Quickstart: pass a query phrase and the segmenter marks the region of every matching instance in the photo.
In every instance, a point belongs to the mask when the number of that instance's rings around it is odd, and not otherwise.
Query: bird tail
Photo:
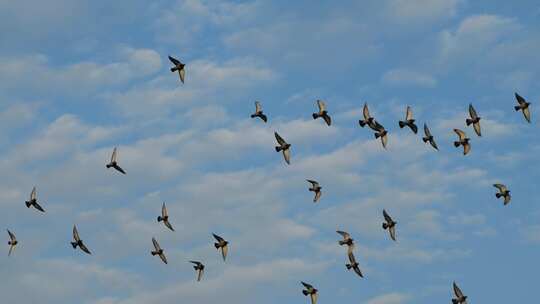
[[[399,127],[402,128],[406,125],[406,123],[402,121],[399,121]]]
[[[214,243],[215,248],[218,249],[220,248],[219,243]]]
[[[514,109],[515,107],[515,111],[518,111],[522,108],[519,106],[515,106]]]
[[[473,120],[471,119],[466,119],[466,125],[468,126],[472,124],[473,122]]]
[[[158,216],[157,219],[158,222],[160,222],[164,219],[160,216]]]
[[[251,114],[251,116],[249,117],[254,118],[258,116],[255,114]]]
[[[276,146],[275,148],[276,152],[279,152],[283,149],[279,146]]]
[[[263,114],[260,115],[262,116],[260,116],[262,120],[266,123],[267,121],[267,116]]]
[[[12,242],[10,241],[8,241],[8,245],[12,245]]]
[[[302,290],[302,293],[306,296],[309,294],[307,290]]]
[[[386,223],[382,223],[382,228],[386,230],[388,228],[388,224]]]
[[[158,254],[159,253],[155,251],[151,251],[151,255],[154,256]]]
[[[456,299],[452,299],[452,303],[454,304],[458,304],[458,300]]]
[[[498,198],[500,198],[502,195],[503,194],[497,193],[494,195]]]
[[[174,67],[170,69],[172,73],[173,72],[174,72],[178,70],[178,68],[176,67]]]
[[[454,144],[455,147],[459,147],[461,143],[459,141],[455,141]]]
[[[318,113],[313,113],[312,115],[313,119],[317,119],[319,117]]]
[[[422,139],[424,143],[427,143],[429,140],[429,138],[425,137],[422,138]]]
[[[352,265],[350,264],[346,264],[346,267],[349,271],[352,267]]]
[[[77,243],[75,242],[71,242],[72,247],[75,249],[77,247]]]
[[[30,209],[31,203],[29,201],[25,201],[25,203],[28,209],[29,207]]]
[[[359,124],[361,127],[365,127],[366,123],[365,121],[361,120],[359,120]]]
[[[107,168],[109,168],[113,166],[111,164],[107,164],[106,167]]]
[[[344,245],[347,243],[344,241],[339,241],[339,245]]]
[[[381,133],[375,133],[374,135],[376,139],[382,136]]]

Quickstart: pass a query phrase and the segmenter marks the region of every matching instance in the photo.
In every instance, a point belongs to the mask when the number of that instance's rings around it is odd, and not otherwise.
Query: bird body
[[[458,136],[459,137],[458,141],[455,141],[454,144],[455,147],[463,146],[464,151],[463,152],[464,155],[467,155],[470,151],[471,148],[470,143],[470,139],[466,137],[466,135],[464,131],[458,129],[454,129],[454,131]]]
[[[225,261],[227,256],[228,250],[228,241],[225,240],[221,237],[215,234],[213,234],[213,236],[216,240],[217,242],[214,243],[215,248],[219,250],[220,249],[221,249],[223,260]]]
[[[404,121],[399,121],[399,127],[401,128],[405,128],[403,127],[408,126],[413,132],[413,133],[417,134],[418,130],[418,128],[416,124],[415,123],[415,119],[413,119],[413,117],[412,110],[410,106],[407,106],[406,113],[406,117]]]
[[[354,248],[354,240],[350,235],[348,232],[337,230],[339,231],[335,231],[343,237],[343,240],[338,241],[339,245],[344,246],[342,245],[347,245],[348,253],[351,253]]]
[[[278,142],[278,146],[275,147],[276,152],[282,152],[286,163],[289,164],[290,164],[290,150],[291,144],[287,143],[277,132],[274,132],[275,137],[277,142]]]
[[[108,169],[112,167],[113,168],[121,173],[125,175],[126,174],[125,170],[118,165],[117,156],[118,152],[116,147],[115,146],[111,155],[111,159],[109,163],[107,164],[106,165],[107,170]]]
[[[316,118],[322,117],[323,119],[329,127],[331,124],[331,117],[330,117],[326,108],[325,102],[321,100],[317,100],[317,103],[319,110],[317,113],[313,113],[312,115],[313,119],[318,119]]]
[[[388,138],[387,140],[387,135],[388,133],[386,129],[380,123],[376,121],[374,121],[374,130],[376,131],[374,135],[376,139],[381,138],[382,147],[386,149]]]
[[[159,222],[163,221],[164,225],[172,231],[174,231],[173,227],[172,226],[169,221],[169,218],[167,209],[165,205],[165,202],[163,202],[161,211],[161,215],[157,217],[157,221]]]
[[[307,182],[311,183],[311,187],[307,190],[314,192],[315,192],[315,197],[314,195],[313,201],[315,204],[319,200],[322,194],[321,190],[322,188],[317,181],[311,180],[308,179]]]
[[[306,296],[308,296],[309,295],[311,299],[311,304],[316,304],[317,302],[318,294],[318,290],[316,289],[310,284],[303,282],[300,283],[306,288],[302,290],[302,293]]]
[[[467,296],[465,296],[461,290],[454,281],[453,284],[453,289],[455,296],[455,298],[452,298],[452,303],[455,304],[467,304]]]
[[[345,265],[348,270],[353,269],[354,272],[359,276],[363,278],[363,275],[359,267],[359,263],[357,262],[353,253],[354,252],[350,252],[348,253],[349,263]]]
[[[438,147],[435,141],[433,136],[430,131],[427,125],[428,124],[424,124],[424,129],[425,137],[421,138],[424,142],[425,143],[429,142],[432,147],[437,150],[438,150]]]
[[[515,109],[515,111],[522,111],[523,114],[525,119],[527,120],[527,122],[531,123],[531,118],[530,107],[531,103],[527,102],[524,98],[517,93],[515,93],[515,97],[518,103],[518,105],[514,107]]]
[[[45,212],[45,211],[40,205],[37,200],[37,194],[36,187],[34,186],[31,192],[29,200],[25,202],[26,207],[29,208],[33,206],[36,210],[43,212]]]
[[[184,64],[179,60],[173,57],[169,56],[168,55],[169,60],[173,63],[174,67],[170,68],[171,72],[175,72],[178,71],[181,82],[184,83],[185,77],[185,64]]]
[[[10,246],[8,254],[9,257],[13,251],[18,243],[18,242],[15,235],[9,230],[7,230],[10,240],[8,241],[8,245]]]
[[[79,234],[75,225],[73,227],[73,238],[74,240],[71,244],[74,250],[75,249],[78,247],[84,252],[88,254],[92,254],[91,253],[87,247],[85,245],[82,240],[81,238],[80,240]]]
[[[386,211],[386,210],[383,209],[383,214],[385,222],[382,223],[382,227],[384,230],[388,230],[391,238],[394,241],[396,241],[396,234],[395,227],[397,223],[392,219]]]
[[[251,114],[251,118],[259,117],[260,119],[266,123],[267,121],[267,117],[263,112],[261,104],[259,101],[257,101],[255,102],[256,110],[254,114]]]
[[[191,261],[189,262],[194,264],[194,266],[193,267],[197,273],[197,281],[200,281],[204,272],[205,266],[205,265],[198,261]]]
[[[155,249],[151,251],[151,255],[153,256],[158,255],[162,261],[163,263],[167,264],[168,262],[163,250],[155,238],[152,238],[152,241],[154,248]]]
[[[367,124],[371,129],[376,130],[374,122],[375,121],[373,117],[370,115],[369,110],[367,103],[365,103],[363,109],[363,120],[359,120],[359,123],[361,127],[365,127]]]
[[[504,205],[505,205],[509,204],[511,199],[510,190],[508,190],[506,186],[502,184],[494,184],[493,186],[499,190],[499,192],[494,195],[498,198],[504,197]]]
[[[481,117],[479,116],[478,115],[472,104],[470,104],[469,107],[469,112],[470,118],[467,118],[466,121],[466,125],[468,126],[472,124],[476,134],[479,136],[481,136],[481,130],[480,123]]]

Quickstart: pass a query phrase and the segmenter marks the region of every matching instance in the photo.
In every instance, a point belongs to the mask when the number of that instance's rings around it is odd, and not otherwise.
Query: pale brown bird
[[[453,289],[455,296],[455,298],[452,298],[452,303],[455,304],[467,304],[467,296],[465,296],[461,290],[454,281],[453,284]]]
[[[308,182],[312,185],[311,186],[308,190],[314,192],[315,194],[313,200],[314,203],[318,202],[318,201],[320,198],[322,193],[321,190],[322,188],[317,181],[311,180],[308,179],[307,182]]]
[[[531,116],[529,107],[531,103],[527,102],[524,98],[517,93],[515,93],[515,97],[519,105],[515,106],[515,111],[522,111],[525,118],[530,124],[531,122]]]
[[[169,221],[169,218],[166,206],[165,207],[165,202],[163,202],[161,210],[161,216],[158,216],[157,219],[158,223],[159,222],[163,221],[164,225],[172,231],[174,231],[173,227],[172,226]]]
[[[374,118],[370,115],[367,103],[365,103],[363,109],[363,120],[359,120],[359,123],[361,127],[365,127],[367,125],[371,128],[376,131],[376,128],[374,122]]]
[[[388,138],[387,140],[387,135],[388,133],[386,129],[380,123],[376,121],[374,121],[374,126],[376,130],[376,133],[374,134],[376,139],[379,138],[381,138],[382,147],[386,149]]]
[[[438,147],[435,141],[433,136],[430,131],[427,125],[428,124],[424,124],[424,129],[425,137],[422,138],[424,142],[425,143],[429,142],[432,147],[437,150],[438,150]]]
[[[164,253],[164,251],[160,246],[156,239],[154,238],[152,238],[152,242],[155,250],[151,251],[152,256],[158,255],[163,262],[163,263],[168,264],[167,259]]]
[[[316,289],[310,284],[303,282],[300,283],[306,288],[302,290],[302,293],[306,296],[308,296],[309,295],[311,299],[311,304],[316,304],[317,302],[318,294],[318,290]]]
[[[413,115],[412,110],[410,106],[407,106],[406,111],[406,116],[404,121],[399,121],[399,127],[401,128],[405,128],[403,127],[408,126],[416,135],[418,131],[418,128],[416,124],[415,123],[415,119],[413,119]]]
[[[468,154],[471,148],[470,143],[470,139],[466,137],[466,135],[464,131],[458,129],[454,129],[454,132],[458,135],[459,139],[459,140],[454,142],[454,146],[456,147],[463,146],[464,151],[463,154],[466,155]]]
[[[500,192],[495,194],[497,198],[499,198],[503,197],[504,199],[504,205],[505,205],[509,204],[511,199],[510,190],[508,190],[506,186],[502,184],[494,184],[493,186],[499,190],[499,191]]]
[[[32,206],[37,210],[43,212],[45,212],[43,208],[38,204],[37,200],[37,196],[36,187],[34,186],[32,190],[30,195],[30,199],[28,201],[24,201],[28,209],[29,208]]]
[[[223,260],[225,261],[227,256],[228,250],[228,241],[225,240],[221,237],[215,234],[213,234],[213,236],[216,240],[218,242],[214,243],[214,245],[217,250],[221,249]]]
[[[352,252],[352,251],[354,248],[354,239],[352,239],[349,233],[344,231],[339,231],[335,231],[343,237],[343,240],[341,240],[338,242],[340,246],[347,245],[347,247],[348,253]]]
[[[109,163],[106,166],[106,168],[110,168],[112,167],[123,174],[127,174],[126,173],[118,164],[117,159],[117,149],[115,146],[111,155],[111,159]]]
[[[479,116],[478,115],[472,104],[470,104],[469,107],[469,112],[470,118],[467,118],[466,121],[467,126],[473,124],[474,129],[477,135],[480,136],[481,136],[481,130],[480,123],[481,117]]]
[[[328,114],[328,112],[326,108],[325,102],[321,100],[317,100],[317,104],[319,109],[319,112],[317,113],[312,113],[313,119],[318,119],[316,118],[322,117],[328,126],[332,125],[331,124],[331,118]]]
[[[385,231],[386,230],[388,229],[390,236],[392,240],[396,241],[396,234],[395,227],[397,223],[390,217],[386,211],[386,210],[383,209],[383,214],[385,222],[383,222],[382,227]]]
[[[174,64],[174,67],[170,69],[172,73],[178,71],[181,82],[184,83],[185,73],[185,64],[184,64],[177,59],[170,56],[168,56],[169,60]]]
[[[363,275],[359,267],[359,264],[356,260],[354,255],[352,251],[348,252],[349,263],[347,265],[346,263],[346,267],[349,271],[352,268],[356,274],[363,278]]]
[[[259,101],[256,101],[255,104],[256,108],[255,113],[251,115],[251,118],[259,117],[260,119],[266,123],[267,121],[267,117],[263,112],[261,104]]]
[[[73,236],[74,242],[70,242],[74,250],[75,248],[76,250],[77,246],[84,252],[88,254],[92,254],[91,253],[88,248],[84,245],[83,241],[80,239],[79,234],[75,225],[73,227]]]
[[[194,266],[193,267],[197,273],[197,281],[200,281],[204,272],[205,266],[205,265],[198,261],[191,261],[189,262],[194,264]]]
[[[278,152],[282,151],[284,158],[287,164],[290,164],[290,150],[291,144],[287,143],[276,131],[274,134],[276,139],[279,146],[276,146],[275,148],[276,152]]]
[[[18,243],[16,237],[11,231],[7,230],[10,240],[8,241],[8,245],[10,246],[8,254],[9,257],[13,251]]]

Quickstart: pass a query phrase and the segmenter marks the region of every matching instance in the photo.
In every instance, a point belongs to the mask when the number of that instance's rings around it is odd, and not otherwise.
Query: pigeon
[[[8,254],[8,256],[10,256],[12,252],[15,248],[15,247],[18,243],[18,242],[15,236],[11,231],[7,230],[10,240],[8,241],[8,245],[10,246]]]
[[[266,123],[267,121],[267,117],[263,112],[261,104],[259,101],[255,101],[255,104],[256,108],[255,113],[251,115],[251,119],[252,118],[258,117]]]
[[[385,129],[379,122],[375,121],[374,122],[374,126],[376,131],[375,135],[374,133],[376,139],[380,137],[381,139],[382,146],[386,149],[387,143],[387,133],[388,133]]]
[[[174,231],[174,230],[168,219],[170,219],[169,218],[166,206],[165,207],[165,202],[163,202],[161,212],[161,216],[158,216],[157,219],[158,223],[159,222],[163,221],[164,225],[172,231]]]
[[[503,197],[504,199],[504,205],[507,205],[510,201],[511,199],[510,190],[508,190],[506,186],[502,184],[494,184],[493,186],[497,188],[499,191],[500,192],[495,194],[497,198],[499,198]]]
[[[309,295],[311,299],[311,304],[315,304],[317,303],[318,293],[317,295],[318,290],[316,289],[311,285],[307,283],[303,282],[300,283],[306,288],[302,290],[302,293],[306,296],[308,296]]]
[[[453,282],[453,287],[454,293],[456,298],[452,298],[452,303],[455,304],[467,304],[467,296],[465,296],[455,282]]]
[[[477,113],[472,104],[470,104],[469,107],[469,112],[470,118],[466,119],[466,122],[467,126],[473,124],[474,129],[477,135],[480,136],[481,136],[481,130],[480,123],[481,117],[478,116]]]
[[[218,242],[214,243],[215,248],[219,250],[221,248],[223,260],[225,261],[227,256],[228,250],[228,241],[226,241],[221,237],[215,234],[213,234],[213,236],[217,241]]]
[[[437,150],[438,150],[438,147],[435,141],[433,136],[430,131],[427,125],[428,124],[424,124],[424,129],[425,137],[421,138],[424,142],[425,143],[429,142],[432,147]]]
[[[307,182],[311,183],[311,187],[307,190],[312,191],[316,194],[315,195],[312,202],[317,203],[320,198],[322,193],[321,190],[322,188],[317,181],[311,180],[308,179]]]
[[[91,253],[88,248],[84,245],[83,241],[80,238],[76,227],[74,224],[73,229],[73,234],[74,242],[70,242],[74,250],[75,248],[76,250],[77,246],[83,251],[88,254],[92,254]]]
[[[328,114],[328,111],[326,110],[326,106],[324,101],[320,100],[317,100],[317,104],[319,109],[319,112],[317,113],[312,113],[313,119],[318,119],[316,118],[322,117],[328,126],[332,125],[331,124],[331,118]]]
[[[154,251],[151,251],[152,256],[159,255],[160,259],[166,264],[168,263],[165,254],[164,256],[164,251],[160,246],[156,239],[154,238],[152,238],[153,245],[155,249]]]
[[[44,212],[45,212],[43,208],[38,204],[37,199],[36,191],[36,187],[34,186],[31,192],[29,201],[25,201],[27,208],[30,208],[32,206],[39,211]]]
[[[346,268],[349,270],[352,268],[356,274],[363,278],[363,275],[359,267],[359,263],[357,262],[353,253],[354,252],[349,252],[348,254],[349,262],[351,263],[346,264]]]
[[[514,107],[515,109],[515,111],[522,111],[524,116],[527,121],[527,122],[531,123],[530,111],[529,107],[531,103],[527,102],[524,98],[517,93],[515,93],[515,97],[518,103],[518,105]]]
[[[414,122],[416,121],[413,118],[412,110],[410,106],[407,106],[406,112],[406,116],[405,121],[399,121],[399,127],[402,128],[406,126],[408,126],[416,135],[418,131],[418,128],[416,124]]]
[[[367,103],[365,103],[363,109],[363,114],[364,120],[359,120],[359,123],[361,127],[365,127],[367,125],[371,128],[375,130],[374,119],[375,118],[371,117],[369,111]]]
[[[113,150],[111,157],[110,164],[109,162],[106,166],[106,168],[110,168],[112,167],[123,174],[127,174],[126,173],[118,164],[117,159],[117,149],[116,146]]]
[[[459,147],[461,145],[463,146],[464,150],[463,154],[466,155],[468,154],[471,148],[470,143],[469,144],[470,139],[466,137],[466,135],[464,131],[458,129],[454,129],[454,131],[459,137],[459,141],[455,141],[454,144],[455,147]]]
[[[200,281],[204,272],[205,267],[201,262],[197,261],[191,261],[189,262],[194,264],[194,266],[193,267],[197,273],[197,281]]]
[[[276,131],[274,134],[279,146],[276,146],[275,148],[276,152],[278,152],[282,151],[284,158],[287,164],[290,164],[290,150],[291,144],[287,143]]]
[[[168,56],[169,60],[174,64],[174,67],[170,69],[172,73],[178,71],[180,78],[181,82],[184,83],[185,73],[185,68],[184,70],[185,65],[177,59],[170,56]]]
[[[348,249],[348,253],[351,253],[354,248],[354,239],[352,239],[349,233],[344,231],[338,231],[335,231],[343,237],[343,240],[341,240],[338,242],[340,246],[347,245]]]
[[[383,208],[383,214],[385,222],[383,222],[382,227],[385,231],[387,229],[389,230],[390,238],[396,242],[395,227],[397,223],[398,222],[393,221],[393,220]]]

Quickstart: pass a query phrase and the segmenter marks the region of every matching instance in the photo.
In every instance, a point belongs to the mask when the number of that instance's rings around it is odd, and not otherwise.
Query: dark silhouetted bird
[[[463,152],[464,155],[467,155],[469,152],[471,148],[470,143],[470,139],[466,137],[466,135],[464,131],[458,129],[454,129],[454,132],[458,135],[459,139],[459,140],[454,142],[454,146],[456,147],[463,146],[464,151]]]
[[[28,209],[29,208],[32,206],[39,211],[44,212],[45,212],[43,208],[38,204],[37,200],[36,187],[33,187],[33,188],[30,195],[30,199],[28,201],[24,201]]]
[[[255,101],[255,104],[256,108],[255,113],[251,115],[251,119],[252,118],[258,117],[266,123],[267,121],[267,117],[263,112],[261,104],[259,101]]]
[[[194,266],[193,267],[197,273],[197,281],[200,281],[204,272],[205,267],[201,262],[197,261],[191,261],[189,262],[194,264]]]
[[[163,202],[161,212],[161,216],[158,216],[157,219],[158,223],[159,222],[163,221],[164,225],[172,231],[174,231],[173,227],[172,226],[169,221],[169,218],[166,206],[165,207],[165,202]]]
[[[168,263],[163,249],[161,248],[159,244],[155,238],[152,238],[154,249],[155,250],[151,251],[152,256],[158,255],[162,261],[166,264]]]
[[[312,113],[313,119],[318,119],[316,118],[322,117],[328,126],[332,125],[331,124],[331,118],[328,114],[328,111],[326,110],[326,106],[324,101],[320,100],[317,100],[317,104],[319,109],[319,112],[317,113]]]
[[[421,138],[424,142],[425,143],[429,142],[432,147],[437,150],[438,150],[438,147],[435,141],[433,136],[430,131],[427,125],[428,124],[424,124],[424,129],[425,137]]]
[[[472,104],[470,104],[469,107],[469,112],[470,118],[467,118],[466,121],[467,126],[473,124],[474,129],[476,134],[479,136],[481,136],[481,130],[480,123],[481,117],[479,117],[477,113]]]
[[[348,252],[349,264],[346,264],[346,268],[349,270],[352,268],[356,274],[363,278],[363,275],[359,267],[359,263],[356,260],[354,255],[352,251],[350,252]]]
[[[306,296],[308,296],[309,295],[311,299],[311,304],[316,304],[317,302],[318,294],[318,290],[316,289],[311,285],[307,283],[303,282],[300,283],[306,288],[302,290],[302,293]]]
[[[274,134],[279,146],[276,146],[275,148],[276,152],[278,152],[282,151],[284,158],[287,164],[290,164],[290,150],[291,144],[287,143],[276,131]]]
[[[396,236],[395,227],[397,223],[390,217],[386,211],[386,210],[383,209],[383,214],[385,222],[383,222],[382,227],[385,231],[386,230],[388,229],[390,236],[392,240],[396,241]]]
[[[73,229],[73,236],[74,242],[71,242],[72,247],[76,250],[77,246],[83,251],[88,254],[92,254],[91,253],[88,248],[84,245],[83,241],[80,238],[76,227],[74,224]]]
[[[455,282],[453,282],[453,288],[455,296],[455,298],[452,298],[452,303],[455,304],[467,304],[467,296],[465,296]]]
[[[343,237],[343,240],[341,240],[338,242],[340,246],[347,245],[347,247],[348,253],[352,252],[352,251],[354,248],[354,239],[352,239],[349,233],[344,231],[339,231],[335,231]]]
[[[515,106],[515,111],[522,111],[525,118],[530,124],[531,120],[531,116],[529,107],[531,103],[527,102],[524,98],[517,93],[515,93],[515,97],[519,105]]]
[[[321,190],[322,188],[317,181],[311,180],[308,179],[307,182],[311,183],[311,187],[307,190],[314,192],[315,194],[313,200],[314,203],[318,202],[318,201],[320,198],[322,193]]]
[[[508,190],[506,186],[502,184],[494,184],[493,186],[497,188],[499,191],[500,192],[495,194],[497,198],[499,198],[503,197],[504,199],[504,205],[507,205],[510,201],[511,199],[510,190]]]
[[[214,243],[214,245],[217,250],[221,249],[223,260],[225,261],[227,256],[228,250],[228,241],[224,240],[223,238],[215,234],[213,234],[213,236],[216,240],[218,242]]]
[[[388,133],[384,127],[379,122],[375,121],[374,122],[374,126],[376,131],[375,134],[374,133],[376,139],[379,138],[381,138],[382,147],[386,149],[387,143],[387,135]]]
[[[374,122],[374,118],[370,115],[367,103],[365,103],[363,109],[363,114],[364,120],[359,120],[359,123],[361,127],[365,127],[367,125],[371,128],[375,130],[376,130],[376,128]]]
[[[399,121],[399,127],[402,128],[406,126],[408,126],[416,135],[418,131],[418,128],[416,124],[415,123],[415,119],[413,119],[413,115],[412,110],[410,106],[407,106],[406,113],[406,117],[404,121]]]
[[[118,164],[117,159],[117,149],[116,146],[113,150],[111,157],[110,164],[109,162],[106,166],[106,168],[110,168],[112,167],[123,174],[127,174],[126,173]]]
[[[7,230],[7,232],[9,236],[10,240],[8,241],[8,245],[10,246],[8,254],[8,256],[10,256],[12,252],[15,248],[18,243],[18,242],[15,236],[11,231]]]
[[[184,64],[177,59],[170,56],[168,56],[169,60],[174,64],[174,67],[170,69],[172,73],[178,71],[181,82],[184,83],[185,73],[185,64]]]

